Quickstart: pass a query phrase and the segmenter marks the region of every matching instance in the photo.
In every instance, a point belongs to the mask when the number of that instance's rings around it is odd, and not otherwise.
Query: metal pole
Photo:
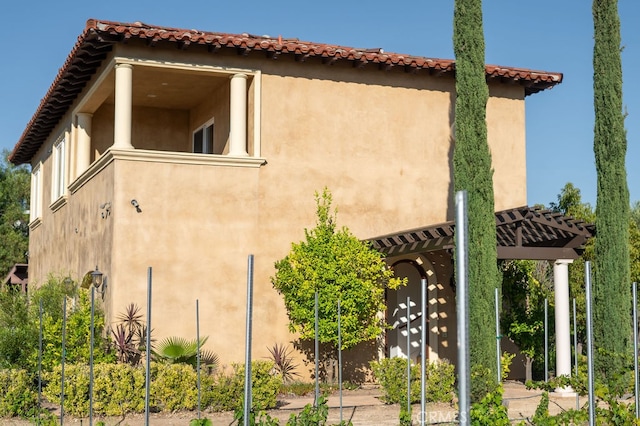
[[[93,402],[94,360],[94,331],[95,295],[95,288],[92,284],[91,289],[91,300],[90,323],[90,343],[89,366],[89,426],[93,426]]]
[[[427,359],[426,344],[427,333],[426,327],[427,305],[427,297],[426,286],[427,288],[426,278],[421,278],[421,308],[422,312],[421,319],[421,403],[420,424],[423,425],[426,423],[426,357]]]
[[[548,382],[548,300],[549,299],[545,298],[544,303],[544,373],[545,383]]]
[[[64,401],[65,397],[64,384],[65,363],[66,351],[66,295],[63,301],[63,311],[62,334],[62,343],[61,366],[61,409],[60,420],[62,426],[64,423]]]
[[[407,346],[407,411],[411,417],[411,360],[410,356],[411,350],[411,344],[410,321],[410,296],[407,296],[406,303],[406,313],[407,323],[406,321],[407,329],[407,340],[406,338]]]
[[[459,419],[460,425],[470,425],[470,367],[469,342],[468,276],[468,227],[467,204],[467,191],[458,191],[455,195],[456,224],[455,233],[455,266],[457,295],[456,299],[457,309],[457,336],[459,385]]]
[[[150,368],[151,346],[151,341],[150,337],[151,331],[151,317],[152,295],[152,267],[148,267],[148,272],[147,311],[147,322],[146,345],[146,361],[145,390],[145,426],[149,426],[149,422],[150,392]]]
[[[585,261],[585,278],[586,300],[586,307],[587,345],[588,369],[588,387],[589,391],[588,395],[589,399],[589,426],[595,426],[595,406],[594,383],[593,360],[592,328],[591,296],[591,268],[590,261]]]
[[[340,423],[342,426],[343,420],[343,401],[342,396],[343,398],[342,389],[342,362],[341,339],[341,302],[339,298],[337,306],[338,310],[337,312],[338,316],[337,318],[338,332],[338,362],[339,372],[338,370],[339,376],[339,395],[340,417]]]
[[[574,370],[575,378],[578,379],[578,354],[577,331],[577,323],[576,304],[576,300],[574,297],[572,301],[573,307],[572,305],[573,311],[573,323],[574,345]],[[580,393],[576,392],[576,410],[579,410],[579,394]]]
[[[197,352],[196,356],[197,382],[198,402],[197,400],[198,419],[202,418],[201,417],[201,379],[200,372],[201,358],[200,347],[199,316],[199,301],[200,300],[196,299],[196,340]]]
[[[314,314],[315,328],[315,339],[314,343],[315,361],[315,390],[314,407],[318,407],[319,391],[319,331],[318,320],[319,322],[318,313],[318,292],[316,289],[315,294]]]
[[[253,256],[251,253],[248,257],[247,286],[247,298],[246,317],[245,366],[244,413],[244,419],[243,417],[244,426],[248,426],[250,422],[250,414],[252,406],[252,390],[251,361],[252,325],[252,314],[253,278]]]
[[[42,361],[43,341],[42,308],[42,299],[40,299],[39,304],[39,341],[38,364],[38,419],[37,423],[39,426],[41,417],[42,399]]]
[[[500,328],[499,319],[500,321],[499,312],[499,292],[497,287],[495,290],[495,316],[496,338],[496,350],[497,372],[497,380],[499,385],[501,382],[501,345],[500,341],[501,337],[500,332]]]
[[[635,411],[636,419],[640,418],[639,393],[639,382],[638,359],[638,326],[637,303],[637,283],[633,281],[632,291],[633,289],[633,321],[634,343],[634,382],[635,404]]]

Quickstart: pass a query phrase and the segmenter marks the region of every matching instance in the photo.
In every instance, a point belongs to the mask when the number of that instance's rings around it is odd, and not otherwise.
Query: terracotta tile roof
[[[10,156],[10,161],[17,164],[29,162],[32,157],[90,79],[115,44],[133,39],[145,40],[150,47],[160,43],[176,43],[179,48],[186,49],[192,45],[203,45],[213,52],[229,48],[243,55],[253,52],[264,53],[267,58],[276,58],[283,55],[291,56],[299,62],[312,58],[319,58],[323,63],[332,64],[338,61],[350,61],[356,67],[375,66],[382,70],[399,67],[407,72],[425,72],[431,75],[455,74],[455,60],[430,58],[385,52],[381,49],[361,49],[343,46],[308,42],[280,37],[275,38],[248,34],[232,34],[153,26],[140,23],[120,23],[90,19],[36,111]],[[527,96],[554,86],[562,81],[563,74],[519,68],[486,65],[487,80],[522,84]]]

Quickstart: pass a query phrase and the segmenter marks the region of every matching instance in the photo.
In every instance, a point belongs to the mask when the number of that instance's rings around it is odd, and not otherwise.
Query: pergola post
[[[568,275],[568,266],[574,260],[566,259],[559,259],[554,262],[553,270],[554,274],[555,314],[556,354],[556,377],[565,376],[571,376],[571,350],[570,317],[569,282]],[[555,389],[556,393],[564,395],[575,395],[572,388],[569,386]]]

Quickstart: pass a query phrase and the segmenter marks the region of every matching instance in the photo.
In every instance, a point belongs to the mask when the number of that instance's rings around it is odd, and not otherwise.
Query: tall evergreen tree
[[[4,149],[0,154],[0,259],[0,278],[4,278],[15,263],[25,263],[28,246],[28,216],[25,212],[28,208],[30,177],[29,171],[24,167],[17,167],[7,162],[8,152]]]
[[[594,103],[595,113],[594,146],[597,174],[597,193],[596,216],[597,237],[595,247],[594,290],[594,343],[599,349],[596,359],[596,370],[611,384],[624,365],[623,355],[628,353],[631,339],[630,302],[629,225],[629,195],[625,170],[626,138],[622,105],[622,80],[620,23],[616,0],[594,0],[592,6],[594,25]]]
[[[470,344],[470,362],[475,382],[471,386],[476,389],[475,395],[482,394],[482,388],[488,392],[496,382],[496,344],[494,310],[494,289],[500,285],[497,263],[492,161],[487,139],[486,116],[486,106],[488,99],[488,88],[485,77],[485,50],[481,0],[456,0],[454,12],[454,31],[453,38],[456,63],[455,144],[453,157],[455,191],[466,190],[468,195],[468,229],[470,242],[468,257]]]

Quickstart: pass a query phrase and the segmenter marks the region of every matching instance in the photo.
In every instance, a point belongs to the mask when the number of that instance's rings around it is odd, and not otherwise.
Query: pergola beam
[[[545,260],[568,259],[577,259],[581,255],[575,249],[562,247],[532,247],[522,246],[518,247],[514,246],[498,246],[497,251],[498,259],[511,260]]]
[[[496,234],[498,254],[499,259],[522,259],[539,260],[576,259],[582,254],[584,245],[595,233],[594,226],[573,218],[564,216],[560,213],[524,206],[495,213],[496,219]],[[387,256],[393,256],[446,249],[452,247],[455,228],[454,221],[426,227],[403,231],[370,239],[374,247]]]

